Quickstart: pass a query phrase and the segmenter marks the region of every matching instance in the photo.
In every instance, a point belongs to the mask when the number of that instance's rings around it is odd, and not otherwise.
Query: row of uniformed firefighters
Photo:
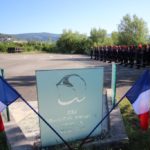
[[[138,46],[137,47],[133,45],[129,46],[105,46],[95,47],[91,48],[91,59],[99,60],[102,61],[106,62],[107,60],[110,64],[113,61],[117,63],[124,64],[124,66],[128,66],[133,67],[135,64],[139,70],[140,67],[144,67],[150,65],[150,45],[146,45],[142,46],[141,44]]]

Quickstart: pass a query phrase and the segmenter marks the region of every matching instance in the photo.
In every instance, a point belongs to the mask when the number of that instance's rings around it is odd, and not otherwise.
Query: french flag
[[[4,78],[0,76],[0,112],[2,112],[7,106],[13,102],[18,98],[21,96],[15,91],[15,90],[11,88],[9,84],[3,79]],[[0,132],[4,131],[4,126],[1,114],[0,115]]]
[[[132,105],[135,112],[138,116],[140,120],[140,125],[143,130],[147,130],[149,125],[149,118],[150,102],[150,71],[148,70],[146,70],[141,76],[129,90],[126,94],[127,99],[129,100]]]
[[[3,120],[1,114],[0,115],[0,132],[4,131],[4,127]]]
[[[20,97],[19,93],[9,85],[6,81],[6,80],[3,79],[3,77],[0,77],[0,112],[1,112],[9,105],[13,102]]]

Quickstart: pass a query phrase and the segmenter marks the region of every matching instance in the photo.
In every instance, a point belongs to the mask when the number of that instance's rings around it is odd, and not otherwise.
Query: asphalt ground
[[[41,53],[43,54],[0,54],[0,68],[3,68],[5,73],[5,77],[10,84],[27,100],[29,101],[33,101],[37,100],[36,83],[35,70],[53,69],[74,68],[98,67],[100,66],[104,67],[104,87],[106,88],[110,88],[111,86],[111,65],[112,64],[99,61],[91,60],[89,56],[81,55],[73,55],[51,54],[47,54]],[[126,92],[135,81],[145,68],[137,69],[136,68],[136,67],[131,68],[122,66],[117,64],[117,84],[116,82],[117,90],[117,96],[120,97]]]

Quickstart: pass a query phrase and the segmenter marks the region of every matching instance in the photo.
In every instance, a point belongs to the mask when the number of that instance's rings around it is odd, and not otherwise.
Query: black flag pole
[[[110,110],[101,120],[93,129],[83,140],[79,146],[80,149],[84,144],[86,141],[97,128],[110,114],[117,105],[125,98],[126,94],[110,109]]]
[[[65,139],[64,141],[64,139],[52,126],[39,114],[27,101],[21,96],[19,97],[34,111],[34,113],[36,113],[42,121],[44,121],[45,124],[58,136],[68,148],[69,150],[73,150],[67,142]]]

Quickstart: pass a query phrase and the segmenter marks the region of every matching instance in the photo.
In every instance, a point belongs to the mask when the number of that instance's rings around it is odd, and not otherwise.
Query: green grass
[[[124,150],[150,150],[150,129],[149,129],[146,131],[142,131],[140,128],[139,124],[139,120],[137,116],[133,111],[133,109],[131,105],[127,99],[125,99],[120,103],[120,107],[124,122],[127,134],[129,138],[129,144],[125,146]]]
[[[5,132],[0,132],[0,150],[9,150],[9,148],[7,142],[6,136]]]

